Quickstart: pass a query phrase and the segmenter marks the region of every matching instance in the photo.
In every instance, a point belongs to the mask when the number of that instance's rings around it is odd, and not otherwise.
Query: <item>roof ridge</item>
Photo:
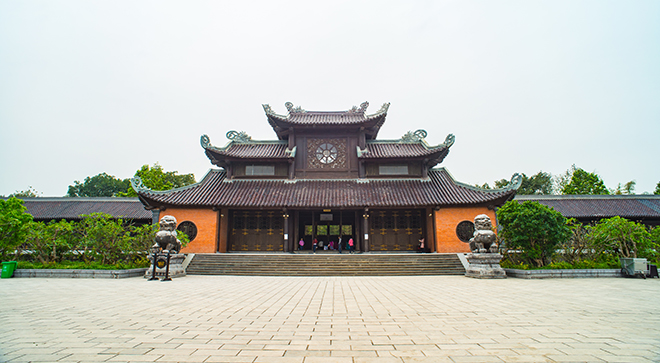
[[[503,188],[491,189],[487,189],[476,186],[471,185],[463,182],[457,181],[449,171],[443,167],[439,169],[447,173],[451,181],[458,186],[464,187],[473,190],[482,192],[493,193],[504,192],[513,190],[517,190],[521,186],[522,180],[522,176],[518,173],[513,174],[509,184]],[[430,171],[436,168],[429,170]]]
[[[646,199],[660,199],[660,195],[645,194],[623,195],[613,195],[609,194],[599,195],[566,194],[530,194],[528,195],[517,195],[516,198],[521,200],[526,199],[541,199],[545,200],[562,199],[629,199],[633,200]]]
[[[134,176],[131,180],[131,185],[138,195],[142,192],[152,194],[167,194],[176,192],[195,188],[203,184],[206,179],[210,177],[211,174],[220,171],[219,169],[210,169],[205,175],[199,182],[185,186],[180,187],[167,190],[159,191],[155,191],[148,188],[143,184],[141,178],[138,176]]]

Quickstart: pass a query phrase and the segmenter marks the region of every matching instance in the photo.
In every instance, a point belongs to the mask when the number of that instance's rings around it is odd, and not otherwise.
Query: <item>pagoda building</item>
[[[428,145],[425,130],[410,131],[398,140],[378,140],[377,135],[386,118],[389,104],[385,104],[375,113],[367,115],[367,102],[346,111],[307,111],[287,101],[287,115],[276,114],[269,105],[263,105],[268,122],[277,136],[277,140],[255,141],[244,132],[229,131],[226,135],[230,142],[222,147],[212,145],[209,136],[201,136],[201,145],[211,163],[219,168],[210,170],[199,183],[168,191],[153,191],[144,187],[138,177],[133,179],[132,184],[145,208],[166,215],[173,215],[179,223],[178,228],[189,235],[191,242],[183,251],[192,253],[239,252],[291,252],[299,249],[299,240],[304,240],[304,249],[311,249],[313,239],[336,246],[340,238],[344,244],[352,237],[357,251],[415,251],[423,238],[426,251],[444,253],[470,252],[468,242],[474,228],[472,221],[476,215],[485,214],[495,221],[495,208],[514,198],[521,181],[521,177],[515,174],[508,188],[488,190],[457,182],[445,168],[437,167],[447,155],[455,139],[450,133],[440,145]]]

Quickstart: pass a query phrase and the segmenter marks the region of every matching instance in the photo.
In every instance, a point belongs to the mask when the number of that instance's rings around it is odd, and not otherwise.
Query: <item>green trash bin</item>
[[[17,265],[17,261],[11,261],[7,262],[2,262],[2,269],[1,278],[10,278],[12,277]]]

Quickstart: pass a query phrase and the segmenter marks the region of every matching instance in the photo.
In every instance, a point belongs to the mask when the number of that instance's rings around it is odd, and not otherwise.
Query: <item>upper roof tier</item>
[[[288,115],[281,115],[274,112],[271,107],[267,104],[262,105],[266,113],[269,122],[278,136],[278,138],[282,140],[286,139],[290,128],[326,127],[329,128],[340,126],[340,127],[355,126],[364,129],[367,139],[375,139],[377,134],[385,119],[390,104],[385,102],[375,114],[365,114],[370,103],[364,102],[358,107],[354,105],[351,109],[344,111],[308,111],[301,108],[300,106],[296,107],[290,101],[285,104],[288,111]]]

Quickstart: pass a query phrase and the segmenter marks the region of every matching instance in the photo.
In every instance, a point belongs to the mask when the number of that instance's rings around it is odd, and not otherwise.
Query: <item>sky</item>
[[[131,177],[142,165],[158,163],[166,170],[194,174],[199,181],[212,166],[198,141],[206,133],[214,146],[225,146],[229,130],[245,131],[256,140],[276,139],[261,106],[269,103],[275,112],[286,115],[285,101],[307,110],[339,112],[368,100],[372,114],[385,102],[392,103],[378,139],[398,139],[409,130],[426,129],[428,144],[440,145],[451,132],[457,138],[443,164],[458,181],[476,185],[510,178],[515,173],[535,174],[540,171],[560,175],[573,165],[600,175],[609,189],[635,179],[637,193],[652,192],[660,179],[660,1],[557,0],[547,1],[168,1],[58,1],[0,1],[0,196],[33,187],[43,196],[64,196],[70,184],[104,172],[122,179]]]

